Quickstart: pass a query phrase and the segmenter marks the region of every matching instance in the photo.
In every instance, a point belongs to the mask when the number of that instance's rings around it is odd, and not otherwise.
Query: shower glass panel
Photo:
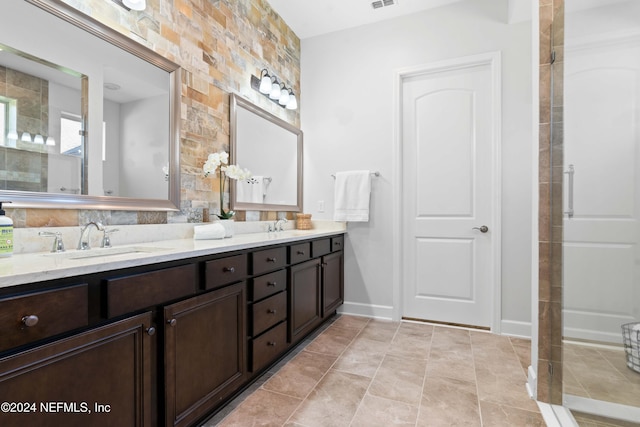
[[[556,67],[562,74],[562,96],[562,108],[554,111],[561,115],[561,126],[552,133],[562,140],[558,154],[563,170],[553,172],[563,188],[562,237],[562,268],[563,322],[562,367],[563,405],[576,414],[588,413],[640,423],[640,373],[627,366],[628,360],[623,344],[622,325],[640,322],[640,2],[636,0],[565,0],[564,49],[562,60]],[[640,342],[634,353],[640,357]]]

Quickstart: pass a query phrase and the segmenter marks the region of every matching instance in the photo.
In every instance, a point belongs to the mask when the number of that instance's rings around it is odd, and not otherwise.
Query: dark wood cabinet
[[[247,337],[245,321],[246,317],[246,284],[242,282],[170,305],[164,308],[164,318],[165,418],[165,426],[189,426],[212,410],[243,384],[246,378],[246,355]]]
[[[344,298],[343,257],[343,235],[305,239],[188,258],[67,277],[0,290],[0,402],[14,402],[16,412],[0,412],[0,426],[44,425],[59,426],[194,426],[215,411],[333,314]]]
[[[40,346],[0,359],[0,402],[13,402],[15,412],[3,411],[0,415],[1,426],[151,426],[155,425],[152,404],[151,372],[155,337],[150,313],[144,313]]]
[[[317,326],[322,317],[321,308],[321,290],[320,259],[316,258],[306,262],[290,267],[289,276],[289,342],[296,343]]]
[[[324,318],[333,314],[338,307],[343,303],[344,298],[343,253],[340,251],[322,257],[321,266],[322,264],[322,317]]]

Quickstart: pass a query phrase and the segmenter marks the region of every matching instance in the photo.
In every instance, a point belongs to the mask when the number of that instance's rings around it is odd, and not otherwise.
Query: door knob
[[[484,233],[488,232],[489,228],[485,225],[480,226],[482,227],[474,227],[471,229],[478,230],[483,233]]]

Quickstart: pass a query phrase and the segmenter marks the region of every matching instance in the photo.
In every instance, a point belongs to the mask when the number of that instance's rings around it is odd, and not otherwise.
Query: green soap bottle
[[[5,212],[2,208],[2,203],[11,203],[6,201],[0,201],[0,257],[10,257],[13,253],[13,222],[10,217],[5,216]]]

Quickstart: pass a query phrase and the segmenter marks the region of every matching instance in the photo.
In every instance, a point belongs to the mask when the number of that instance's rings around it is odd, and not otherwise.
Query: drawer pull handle
[[[268,257],[267,260],[267,262],[276,262],[276,257]]]
[[[341,244],[341,242],[334,242],[335,247],[336,246],[340,246]]]
[[[305,252],[302,250],[298,250],[297,253],[299,255],[305,255]]]
[[[24,325],[28,327],[32,327],[36,325],[37,324],[39,320],[38,316],[34,315],[26,315],[28,316],[24,316],[21,320]]]
[[[233,273],[235,272],[235,268],[233,267],[224,267],[223,270],[224,272],[228,272]]]
[[[147,328],[146,331],[149,336],[153,336],[155,334],[156,330],[156,328],[152,326],[152,327]]]
[[[176,325],[177,321],[175,318],[173,318],[168,320],[167,319],[167,324],[172,327]]]
[[[268,282],[267,285],[269,287],[275,287],[277,284],[277,282],[273,281],[275,282]]]
[[[276,342],[271,341],[273,342],[268,342],[267,345],[270,346],[276,346]]]
[[[270,314],[276,314],[277,310],[275,309],[269,309],[266,311]]]

